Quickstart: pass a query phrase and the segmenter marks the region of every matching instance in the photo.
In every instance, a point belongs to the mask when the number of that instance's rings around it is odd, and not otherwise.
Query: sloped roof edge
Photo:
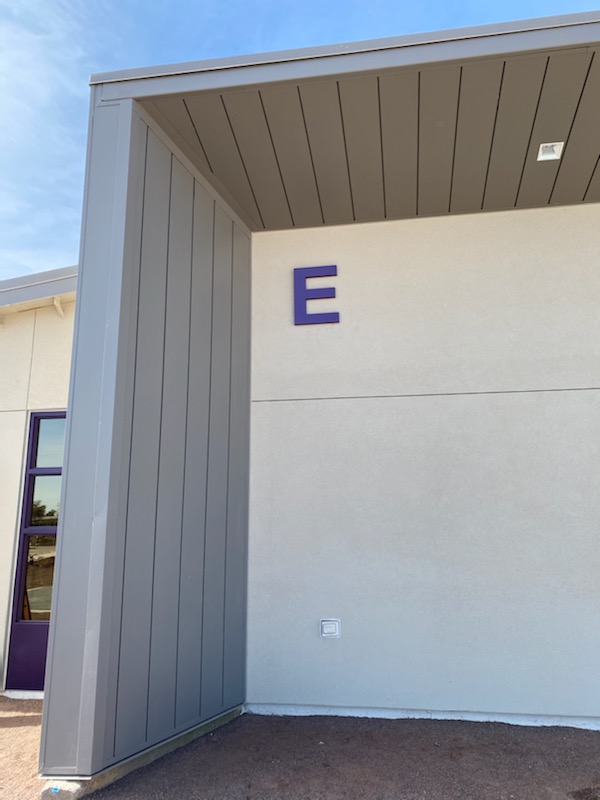
[[[76,291],[78,269],[76,265],[63,268],[36,273],[0,281],[0,307],[38,300],[62,295]]]
[[[524,34],[544,31],[548,33],[547,47],[568,46],[571,42],[564,39],[564,30],[600,23],[600,10],[594,11],[451,29],[427,33],[422,33],[314,47],[235,56],[231,57],[138,68],[92,74],[90,78],[91,85],[147,79],[242,68],[361,54],[390,50],[397,50],[426,45],[445,44],[473,39],[493,38],[514,34]],[[593,33],[591,40],[597,39],[597,33]]]

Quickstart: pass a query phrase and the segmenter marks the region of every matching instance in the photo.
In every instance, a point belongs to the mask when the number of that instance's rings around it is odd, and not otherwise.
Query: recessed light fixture
[[[539,148],[537,157],[537,161],[559,160],[561,157],[565,142],[551,142],[549,143],[542,143]]]

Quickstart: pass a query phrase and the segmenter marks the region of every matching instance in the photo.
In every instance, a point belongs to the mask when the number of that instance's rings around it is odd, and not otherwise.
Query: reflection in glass
[[[26,573],[22,609],[22,620],[50,620],[51,595],[56,547],[56,537],[52,535],[33,535],[27,537]]]
[[[63,418],[49,418],[45,419],[41,419],[39,423],[38,446],[37,450],[36,467],[62,467],[64,446],[66,420]]]
[[[38,476],[34,478],[33,498],[29,524],[32,526],[53,526],[57,525],[60,499],[61,475],[51,476]]]

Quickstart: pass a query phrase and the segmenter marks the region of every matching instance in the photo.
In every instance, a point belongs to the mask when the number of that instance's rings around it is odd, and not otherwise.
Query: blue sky
[[[398,35],[449,28],[593,10],[599,1],[547,0],[444,2],[404,2],[400,0],[353,0],[321,2],[314,0],[195,0],[0,0],[0,279],[78,263],[78,255],[88,110],[88,77],[93,72]]]

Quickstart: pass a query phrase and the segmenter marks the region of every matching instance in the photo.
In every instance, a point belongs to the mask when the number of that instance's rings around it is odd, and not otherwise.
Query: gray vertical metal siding
[[[148,695],[149,657],[152,623],[153,575],[161,420],[167,260],[171,155],[161,142],[150,132],[148,138],[145,184],[137,333],[137,349],[134,362],[135,384],[133,400],[133,422],[125,546],[125,564],[118,658],[118,674],[116,714],[116,752],[128,752],[137,742],[145,740]],[[135,317],[129,324],[135,325]]]
[[[223,632],[228,482],[229,452],[231,353],[232,248],[233,242],[233,224],[218,206],[215,211],[214,241],[213,338],[211,372],[210,417],[208,444],[209,463],[208,467],[205,548],[203,614],[201,715],[210,718],[218,713],[222,706],[223,682]]]
[[[63,586],[79,585],[82,612],[68,618],[61,606],[53,622],[55,639],[65,645],[51,654],[50,712],[46,714],[42,767],[45,774],[91,774],[184,731],[244,702],[247,509],[249,428],[250,244],[248,234],[213,198],[165,142],[134,113],[135,140],[131,146],[138,174],[128,183],[128,235],[133,241],[122,263],[123,281],[129,292],[114,323],[119,343],[112,362],[117,395],[123,398],[118,431],[107,454],[108,473],[117,478],[95,512],[109,521],[103,534],[107,555],[103,592],[111,594],[110,615],[98,608],[93,631],[85,614],[86,577],[92,567],[87,526],[80,526],[81,545],[63,542]],[[84,469],[93,457],[73,441],[66,481],[67,503],[64,516],[92,515],[92,475]],[[101,676],[102,690],[87,698],[60,677],[71,658],[66,639],[84,648],[98,636],[105,644],[88,664]],[[74,362],[74,399],[85,390],[91,368],[87,359],[95,342],[97,363],[102,363],[101,347],[106,331],[104,304],[93,317],[80,320],[79,340],[90,345]],[[96,196],[90,182],[90,198],[99,202],[98,218],[111,219],[110,188]],[[95,286],[96,301],[104,278],[93,264],[88,286]],[[96,429],[97,415],[90,396],[86,424]],[[110,129],[98,139],[118,136],[118,107]],[[80,658],[69,667],[74,680],[83,667]],[[95,227],[89,211],[85,221],[87,237]],[[102,172],[91,148],[91,171]],[[94,305],[84,286],[81,304]],[[67,714],[59,714],[58,697],[64,702]],[[74,409],[75,420],[84,411],[80,403]],[[92,713],[81,715],[85,703]],[[105,358],[104,374],[112,368]]]
[[[225,589],[223,661],[223,706],[229,707],[235,706],[245,694],[245,676],[246,666],[245,649],[248,491],[248,477],[246,455],[249,451],[250,382],[246,377],[250,371],[250,273],[248,266],[251,256],[249,239],[238,227],[234,227],[233,254],[232,337],[230,412],[230,455],[229,460]]]
[[[120,560],[119,521],[113,516],[122,498],[111,487],[120,487],[127,462],[113,447],[113,442],[128,439],[126,409],[131,385],[124,361],[131,352],[130,330],[119,322],[136,301],[135,251],[140,241],[136,234],[139,218],[138,203],[130,201],[139,194],[144,167],[138,155],[144,151],[146,128],[132,112],[131,102],[94,109],[97,91],[92,94],[94,129],[89,138],[86,176],[85,229],[81,250],[76,327],[67,422],[66,452],[46,678],[46,689],[40,758],[41,769],[55,774],[74,775],[90,771],[104,725],[104,702],[110,681],[107,671],[98,667],[106,649],[105,627],[100,621],[113,619],[115,595],[112,591]],[[114,533],[107,537],[108,524]]]
[[[212,310],[214,201],[197,182],[194,189],[193,247],[190,298],[190,340],[188,394],[188,417],[186,451],[186,470],[184,490],[182,544],[179,602],[176,726],[192,725],[200,713],[200,683],[202,656],[201,622],[203,613],[206,494],[208,467],[208,435],[210,415],[210,373],[212,342]],[[188,635],[191,630],[197,631],[195,636]]]
[[[229,647],[224,647],[226,596],[245,586],[245,545],[247,512],[248,408],[249,363],[246,354],[249,336],[249,240],[223,208],[215,204],[180,161],[150,131],[147,151],[135,388],[133,403],[134,436],[131,461],[125,573],[119,658],[114,757],[123,758],[229,709],[245,700],[238,673],[245,668],[245,594],[227,628]],[[238,248],[238,285],[235,292],[236,310],[240,318],[233,327],[233,233],[248,244]],[[228,511],[244,515],[228,550]],[[231,383],[239,390],[245,413],[236,408],[231,436]],[[234,466],[242,477],[230,483],[228,472]]]

